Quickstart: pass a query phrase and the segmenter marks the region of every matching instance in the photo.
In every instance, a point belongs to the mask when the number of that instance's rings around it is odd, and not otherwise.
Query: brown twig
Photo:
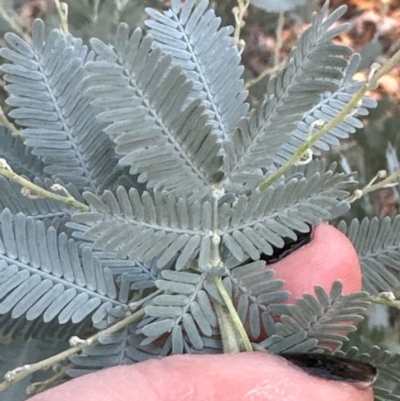
[[[86,346],[96,344],[99,340],[100,336],[108,335],[116,332],[120,330],[139,319],[144,315],[144,310],[143,308],[124,319],[106,329],[99,332],[85,340],[81,340],[75,337],[70,340],[72,344],[71,348],[51,357],[30,365],[24,365],[6,373],[4,377],[6,379],[0,385],[0,392],[35,372],[41,370],[46,370],[60,362],[76,354],[85,348]]]

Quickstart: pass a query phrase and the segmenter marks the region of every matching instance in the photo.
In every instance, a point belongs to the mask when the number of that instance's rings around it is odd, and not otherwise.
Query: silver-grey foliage
[[[0,215],[2,237],[0,243],[0,300],[0,314],[5,314],[11,311],[11,317],[15,319],[25,314],[27,320],[33,320],[42,315],[44,321],[48,322],[57,317],[60,324],[64,324],[70,320],[74,323],[80,322],[90,314],[94,322],[99,322],[106,316],[108,308],[119,305],[117,298],[118,291],[114,283],[111,269],[102,267],[99,260],[94,257],[90,248],[85,247],[80,250],[74,240],[68,238],[65,233],[57,234],[54,227],[45,228],[44,224],[20,213],[13,217],[7,208]]]
[[[45,41],[45,28],[41,19],[34,22],[32,47],[16,35],[10,32],[4,36],[9,48],[0,48],[0,56],[13,63],[5,63],[0,67],[7,84],[5,89],[11,93],[6,102],[14,108],[9,114],[24,128],[21,133],[25,140],[25,145],[32,148],[32,154],[39,156],[45,165],[44,173],[76,185],[80,188],[89,187],[96,192],[103,187],[107,187],[115,175],[116,164],[113,158],[114,151],[100,125],[94,118],[94,114],[89,101],[83,94],[82,82],[87,73],[83,65],[92,57],[81,40],[74,38],[70,35],[64,36],[60,31],[54,30]]]
[[[375,217],[371,219],[365,218],[360,222],[355,218],[348,226],[345,221],[341,221],[338,228],[346,234],[353,243],[358,253],[363,272],[363,288],[371,294],[376,294],[383,291],[391,291],[395,288],[399,288],[400,284],[399,269],[400,271],[400,248],[398,240],[398,235],[400,228],[400,215],[394,218],[386,217],[382,219]]]
[[[0,141],[1,145],[0,152],[1,157],[7,160],[8,165],[12,168],[12,170],[18,174],[23,175],[33,180],[38,177],[47,177],[43,171],[45,166],[44,165],[40,158],[30,152],[23,142],[22,138],[12,135],[6,127],[0,125]]]
[[[208,8],[208,2],[204,1],[197,5],[195,0],[186,1],[182,8],[180,0],[172,0],[171,9],[164,13],[148,8],[147,12],[152,19],[145,22],[149,29],[149,33],[154,39],[153,45],[158,47],[173,57],[173,64],[181,66],[185,71],[188,77],[193,83],[193,96],[202,99],[202,104],[206,109],[209,121],[213,128],[213,132],[223,141],[229,140],[238,123],[248,110],[248,104],[244,103],[248,94],[243,89],[243,82],[240,78],[244,69],[240,64],[240,55],[232,37],[233,27],[226,27],[220,28],[221,19],[215,16],[214,10]]]
[[[273,334],[260,344],[271,352],[307,352],[322,348],[329,352],[334,347],[340,347],[348,339],[345,334],[356,330],[355,324],[362,320],[362,316],[366,314],[369,303],[367,299],[367,293],[360,292],[347,295],[342,294],[342,283],[336,280],[333,284],[329,294],[320,286],[315,287],[316,296],[307,293],[293,305],[278,305],[275,309],[272,305],[268,311],[273,314],[282,313],[280,322],[276,323],[274,330],[269,332]]]
[[[319,118],[326,122],[339,113],[362,84],[351,79],[360,59],[348,48],[331,41],[347,27],[337,24],[345,6],[328,15],[328,3],[317,13],[289,56],[288,64],[268,84],[265,99],[258,109],[248,112],[239,55],[230,27],[223,27],[206,0],[171,1],[171,9],[163,13],[148,8],[150,35],[120,23],[111,45],[92,38],[91,51],[78,39],[54,29],[45,39],[45,25],[39,20],[34,22],[32,46],[13,34],[7,34],[0,56],[9,61],[2,64],[11,116],[21,128],[21,140],[0,127],[1,157],[7,159],[12,169],[50,191],[54,182],[63,186],[89,209],[79,213],[46,199],[29,199],[19,192],[17,185],[0,176],[0,331],[14,337],[25,318],[27,338],[57,327],[76,328],[75,334],[107,328],[124,317],[136,306],[144,309],[143,317],[116,333],[101,337],[98,345],[90,346],[72,360],[77,366],[69,372],[73,377],[107,366],[140,361],[173,353],[222,353],[216,305],[223,302],[214,280],[219,275],[252,337],[261,342],[263,332],[271,336],[260,344],[272,352],[321,350],[340,345],[348,338],[337,332],[352,331],[366,310],[365,292],[343,296],[340,283],[334,283],[330,294],[316,286],[316,296],[306,295],[293,305],[285,304],[289,294],[266,259],[319,223],[348,209],[349,176],[335,171],[337,166],[316,160],[305,166],[295,166],[263,192],[256,187],[291,157]],[[352,223],[348,232],[361,254],[367,291],[384,289],[396,275],[395,239],[399,219],[382,221],[379,231],[377,221]],[[316,155],[363,125],[357,117],[365,115],[374,102],[364,99],[355,111],[312,148]],[[281,322],[275,322],[276,313],[281,315]]]
[[[276,164],[280,165],[288,161],[293,154],[298,148],[307,139],[312,125],[318,120],[328,122],[340,112],[351,98],[361,87],[362,83],[353,81],[353,77],[359,66],[361,58],[359,54],[353,54],[345,71],[342,79],[338,87],[335,91],[329,91],[323,94],[323,98],[318,104],[307,111],[303,116],[302,120],[291,134],[289,140],[281,146],[279,150],[273,155],[273,160]],[[340,145],[340,139],[348,138],[350,134],[353,134],[357,128],[361,128],[364,124],[356,117],[361,117],[368,114],[368,108],[376,107],[377,103],[374,99],[364,97],[361,102],[361,105],[350,115],[316,142],[312,149],[313,153],[317,155],[321,155],[321,151],[327,151],[333,146]]]
[[[293,178],[284,184],[269,188],[264,191],[254,190],[250,196],[241,195],[232,207],[227,204],[223,204],[219,215],[220,219],[219,226],[224,244],[238,260],[242,260],[245,253],[255,260],[259,259],[260,252],[270,255],[273,251],[272,246],[283,247],[284,243],[283,237],[296,238],[295,232],[309,232],[309,224],[313,225],[324,219],[328,220],[330,216],[329,210],[338,204],[346,195],[346,191],[342,190],[345,176],[341,174],[335,174],[331,171],[324,172],[318,172],[308,179],[304,178]]]
[[[262,331],[272,333],[269,320],[270,316],[269,307],[273,304],[279,304],[287,300],[290,294],[287,290],[282,289],[284,281],[274,278],[274,270],[266,268],[264,261],[254,261],[254,262],[241,265],[231,269],[229,280],[225,278],[224,283],[227,288],[231,290],[233,298],[237,300],[237,308],[238,314],[243,323],[248,322],[250,332],[253,338],[258,339]]]
[[[289,56],[288,65],[268,82],[265,100],[259,108],[251,112],[249,116],[241,121],[230,143],[225,162],[225,170],[228,178],[236,190],[250,181],[250,189],[260,184],[260,177],[254,172],[272,163],[275,154],[283,144],[289,140],[291,134],[302,120],[304,114],[319,103],[326,92],[332,92],[337,90],[345,73],[348,63],[345,57],[352,53],[347,46],[333,45],[332,38],[347,29],[346,25],[339,25],[332,29],[332,24],[345,13],[346,7],[340,7],[327,17],[327,2],[319,15],[314,15],[312,24],[300,38],[298,43]]]
[[[176,263],[176,268],[180,270],[187,265],[188,260],[204,248],[209,249],[210,213],[210,205],[206,202],[201,205],[198,201],[189,205],[185,199],[177,199],[170,195],[166,196],[163,192],[154,192],[154,196],[147,191],[140,195],[137,190],[132,188],[127,192],[123,187],[119,187],[116,192],[116,197],[111,191],[105,191],[101,198],[89,193],[85,193],[85,199],[92,208],[90,212],[74,215],[74,221],[85,223],[92,228],[86,229],[83,238],[94,241],[94,247],[100,248],[106,251],[117,251],[117,257],[123,257],[127,256],[140,258],[147,263],[156,256],[158,260],[157,265],[163,268],[179,251],[180,255]]]
[[[98,56],[94,62],[89,62],[86,67],[89,74],[87,95],[93,98],[92,103],[97,110],[97,119],[107,124],[105,131],[116,144],[116,152],[120,159],[120,164],[130,166],[130,173],[142,173],[147,181],[155,181],[176,195],[194,192],[197,197],[204,197],[209,185],[219,178],[218,171],[221,165],[221,158],[218,154],[220,149],[216,135],[212,134],[205,110],[199,98],[185,105],[185,100],[189,95],[192,85],[179,67],[172,67],[171,58],[163,55],[159,49],[151,50],[152,41],[150,36],[143,38],[139,28],[129,37],[129,29],[124,23],[118,27],[114,49],[94,38],[91,43]]]

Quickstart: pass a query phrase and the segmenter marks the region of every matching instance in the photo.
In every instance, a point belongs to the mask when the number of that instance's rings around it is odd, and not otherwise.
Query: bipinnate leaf
[[[78,213],[72,217],[75,222],[83,223],[82,229],[84,239],[92,241],[95,248],[105,251],[116,251],[116,257],[123,257],[128,256],[132,259],[139,259],[145,262],[149,262],[156,257],[158,268],[166,265],[172,260],[176,260],[176,268],[180,270],[189,268],[186,263],[200,253],[208,253],[210,232],[210,204],[206,202],[201,204],[197,201],[189,204],[184,198],[177,199],[162,192],[149,193],[144,191],[141,195],[133,188],[127,192],[124,187],[119,187],[114,195],[111,191],[106,191],[100,198],[88,192],[83,195],[91,208],[90,212]],[[205,267],[208,262],[206,259],[203,266],[200,262],[200,267]]]
[[[318,348],[330,353],[332,347],[340,348],[343,343],[348,340],[347,334],[356,330],[356,326],[364,317],[368,309],[367,293],[361,292],[345,295],[341,292],[343,287],[341,281],[334,281],[329,294],[320,286],[315,286],[315,295],[306,294],[296,300],[295,305],[271,305],[269,311],[272,315],[281,314],[280,321],[276,323],[273,334],[267,339],[259,343],[269,351],[275,353],[284,352],[309,352]]]
[[[254,188],[263,180],[260,170],[272,163],[274,155],[283,144],[288,141],[290,135],[302,119],[304,114],[321,101],[324,94],[328,91],[333,92],[337,89],[348,65],[347,57],[351,54],[351,49],[345,46],[333,44],[331,39],[347,29],[347,25],[331,26],[346,12],[346,7],[340,7],[328,16],[327,2],[319,14],[314,14],[311,25],[303,34],[289,56],[288,65],[268,82],[265,100],[259,108],[241,121],[229,144],[226,144],[227,152],[224,162],[224,167],[228,184],[238,192],[242,186],[242,192],[246,187]]]
[[[370,219],[365,217],[361,222],[354,218],[348,225],[344,220],[340,222],[338,228],[347,235],[354,245],[357,251],[361,265],[363,274],[363,288],[371,294],[375,294],[385,291],[391,291],[395,288],[400,288],[400,247],[398,239],[398,235],[400,228],[400,215],[393,218],[387,217],[380,219],[376,217]]]
[[[5,87],[10,94],[6,102],[13,107],[9,114],[22,128],[21,135],[25,139],[24,143],[44,164],[44,173],[67,183],[72,183],[80,189],[89,188],[95,192],[100,191],[111,183],[121,173],[114,157],[114,145],[103,131],[101,126],[94,118],[95,114],[89,100],[84,95],[84,80],[87,74],[83,66],[91,57],[86,46],[78,39],[69,34],[64,36],[60,30],[53,30],[46,39],[44,22],[36,19],[33,25],[33,44],[29,45],[14,33],[6,33],[5,38],[8,47],[0,49],[0,56],[11,62],[2,64],[0,68],[4,73]]]
[[[101,321],[107,315],[107,310],[114,306],[122,305],[118,300],[118,292],[111,269],[102,266],[98,258],[94,256],[90,248],[85,247],[80,250],[76,242],[68,237],[64,232],[58,234],[53,226],[46,229],[42,221],[36,221],[31,217],[27,217],[20,213],[13,217],[9,210],[5,208],[0,216],[1,231],[0,242],[0,314],[5,314],[10,312],[13,319],[25,316],[27,320],[32,320],[42,317],[45,323],[57,318],[60,325],[68,322],[77,323],[91,315],[94,323]]]
[[[96,61],[87,63],[86,68],[89,74],[87,95],[93,99],[92,103],[97,111],[97,119],[106,125],[105,131],[116,144],[116,151],[121,165],[130,167],[131,174],[141,173],[143,180],[157,183],[176,196],[192,193],[195,198],[199,199],[209,194],[209,185],[221,179],[220,167],[222,162],[216,135],[212,134],[205,111],[200,99],[193,100],[188,105],[186,101],[191,91],[192,85],[180,67],[172,67],[171,57],[163,55],[158,47],[152,51],[152,40],[150,36],[143,38],[139,28],[129,37],[127,24],[120,24],[117,31],[114,49],[97,39],[92,39],[91,44],[97,54]]]
[[[208,119],[207,124],[212,125],[212,132],[217,135],[220,141],[229,141],[238,123],[246,114],[249,106],[245,103],[248,93],[243,88],[243,82],[241,78],[244,68],[240,65],[241,57],[236,44],[236,40],[232,37],[233,27],[229,26],[220,28],[221,18],[217,17],[207,0],[200,1],[188,0],[181,6],[181,0],[172,0],[170,9],[162,13],[149,7],[146,10],[151,19],[144,22],[149,28],[150,35],[154,38],[153,45],[161,48],[164,53],[172,56],[173,65],[179,65],[184,69],[193,86],[191,97],[203,99],[201,103],[205,108]]]
[[[258,260],[261,253],[272,255],[274,246],[280,248],[285,244],[283,238],[287,237],[295,240],[297,238],[296,231],[303,233],[310,231],[310,226],[330,218],[330,211],[342,202],[347,193],[344,189],[347,178],[344,174],[335,174],[332,170],[324,171],[318,171],[308,177],[290,178],[287,182],[271,187],[264,191],[255,190],[249,195],[240,195],[232,206],[228,203],[222,203],[219,212],[219,224],[223,244],[239,262],[248,256],[254,260]]]

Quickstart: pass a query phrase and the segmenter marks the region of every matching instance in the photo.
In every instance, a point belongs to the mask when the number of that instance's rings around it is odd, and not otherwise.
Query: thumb
[[[297,368],[281,357],[261,352],[218,355],[178,355],[127,366],[119,366],[84,376],[33,397],[30,401],[120,401],[124,400],[169,401],[185,400],[190,401],[279,401],[283,400],[308,401],[323,401],[327,400],[344,401],[373,401],[373,396],[371,387],[361,390],[348,383],[333,381],[312,376]]]

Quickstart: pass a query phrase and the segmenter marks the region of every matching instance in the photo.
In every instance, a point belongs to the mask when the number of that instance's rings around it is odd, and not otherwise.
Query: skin
[[[31,401],[126,401],[130,400],[163,401],[321,401],[329,400],[342,401],[373,401],[372,388],[360,389],[348,383],[332,381],[311,376],[280,357],[260,352],[224,355],[182,355],[167,357],[160,360],[151,360],[133,365],[110,368],[72,380],[55,388],[33,397]],[[357,256],[349,240],[337,230],[326,223],[315,229],[312,241],[274,265],[278,277],[286,280],[285,287],[292,292],[292,300],[306,292],[313,293],[314,285],[320,285],[329,291],[333,280],[340,279],[343,283],[345,293],[350,293],[361,289],[361,273]]]

